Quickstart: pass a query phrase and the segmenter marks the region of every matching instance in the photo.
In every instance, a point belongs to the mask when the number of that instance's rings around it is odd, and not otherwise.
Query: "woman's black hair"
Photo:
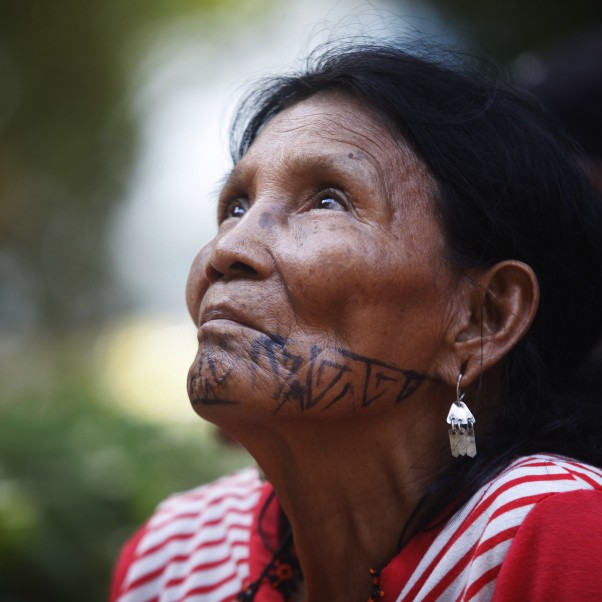
[[[553,125],[538,104],[481,68],[436,49],[421,49],[420,56],[389,42],[332,47],[313,54],[302,72],[265,81],[243,102],[234,124],[231,149],[234,162],[241,159],[266,123],[282,110],[318,93],[339,92],[354,98],[397,127],[399,136],[408,142],[426,164],[437,184],[436,202],[447,241],[448,261],[459,270],[490,266],[502,260],[515,259],[529,264],[538,278],[541,296],[538,313],[530,330],[504,361],[503,400],[490,432],[478,441],[479,453],[475,459],[463,458],[449,466],[422,500],[414,527],[425,528],[446,509],[454,509],[517,456],[541,452],[557,453],[602,467],[602,363],[593,350],[602,339],[602,202],[579,167],[580,149]]]

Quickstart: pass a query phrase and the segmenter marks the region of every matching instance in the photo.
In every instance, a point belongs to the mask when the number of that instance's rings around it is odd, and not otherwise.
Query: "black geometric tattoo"
[[[286,339],[278,335],[261,335],[252,342],[251,358],[255,374],[260,374],[263,380],[268,373],[273,377],[273,390],[271,394],[275,402],[274,414],[278,412],[286,405],[296,405],[301,412],[316,409],[324,411],[344,401],[350,403],[353,409],[368,407],[384,396],[393,399],[396,404],[413,394],[429,376],[409,369],[403,369],[376,359],[363,356],[346,349],[322,349],[314,344],[305,355],[291,352]],[[235,367],[226,354],[220,354],[219,359],[201,356],[197,364],[192,367],[188,376],[188,392],[192,404],[216,405],[238,403],[224,396],[224,385],[232,377]]]

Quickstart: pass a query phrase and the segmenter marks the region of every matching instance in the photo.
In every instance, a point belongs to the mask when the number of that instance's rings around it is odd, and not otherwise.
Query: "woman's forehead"
[[[398,137],[393,135],[382,118],[370,109],[362,105],[359,101],[341,93],[332,92],[318,94],[297,103],[277,114],[265,127],[259,137],[269,137],[273,141],[296,135],[301,139],[307,137],[327,140],[360,147],[365,146],[372,151],[380,150],[389,153],[399,146],[404,148],[408,146]]]
[[[284,110],[271,119],[261,131],[247,152],[236,166],[234,172],[240,175],[245,172],[257,170],[268,164],[280,163],[310,165],[324,169],[331,166],[353,163],[360,171],[372,170],[388,189],[400,179],[404,180],[415,172],[429,172],[400,134],[372,110],[362,105],[359,101],[341,93],[322,93],[299,102]]]

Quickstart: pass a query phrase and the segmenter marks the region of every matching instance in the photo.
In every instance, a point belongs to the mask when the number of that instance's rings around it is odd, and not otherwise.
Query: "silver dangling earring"
[[[476,447],[474,425],[476,421],[473,415],[463,401],[465,394],[460,389],[460,384],[463,377],[461,372],[458,377],[456,388],[456,400],[452,404],[447,417],[447,423],[450,424],[449,433],[451,452],[454,457],[467,455],[470,457],[475,457],[477,452]]]

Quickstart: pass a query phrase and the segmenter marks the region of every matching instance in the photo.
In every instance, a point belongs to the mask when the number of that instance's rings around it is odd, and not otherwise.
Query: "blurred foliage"
[[[466,37],[469,43],[474,43],[483,51],[499,61],[508,62],[522,52],[542,49],[563,38],[585,29],[598,25],[602,22],[602,3],[598,0],[549,0],[545,2],[526,2],[522,0],[507,0],[503,2],[492,0],[456,0],[452,2],[445,0],[430,0],[431,4],[437,8],[444,22],[452,26]]]
[[[104,249],[108,216],[122,195],[136,145],[135,122],[128,103],[134,69],[153,33],[176,19],[195,18],[211,30],[211,24],[240,10],[236,0],[101,0],[94,2],[71,0],[16,2],[0,0],[0,282],[0,330],[33,325],[56,331],[93,322],[115,310],[121,302],[111,284]],[[247,0],[245,14],[261,13],[268,0]]]
[[[137,71],[157,35],[178,20],[194,20],[196,31],[217,35],[215,23],[240,12],[237,0],[101,0],[92,3],[73,0],[18,2],[0,0],[0,601],[5,602],[30,602],[38,600],[73,602],[106,600],[111,570],[123,541],[147,518],[158,502],[175,491],[190,488],[249,462],[243,452],[225,449],[202,428],[168,426],[145,423],[125,416],[107,402],[107,393],[100,390],[92,355],[86,352],[96,335],[83,339],[76,334],[84,325],[92,327],[120,308],[122,301],[112,285],[106,250],[107,224],[114,208],[124,195],[131,166],[139,143],[136,116],[132,111]],[[249,0],[235,23],[264,10],[270,0]]]
[[[80,360],[74,360],[74,350],[87,347],[88,342],[79,338],[46,361],[46,368],[41,373],[39,360],[53,350],[41,342],[20,365],[3,365],[0,378],[10,369],[19,373],[27,384],[9,393],[1,402],[0,441],[0,599],[4,602],[31,602],[35,600],[70,602],[93,602],[106,600],[111,571],[120,547],[131,533],[146,520],[157,503],[173,492],[193,487],[250,462],[241,450],[226,448],[200,425],[166,427],[144,423],[120,415],[105,402],[87,354],[79,353]]]

